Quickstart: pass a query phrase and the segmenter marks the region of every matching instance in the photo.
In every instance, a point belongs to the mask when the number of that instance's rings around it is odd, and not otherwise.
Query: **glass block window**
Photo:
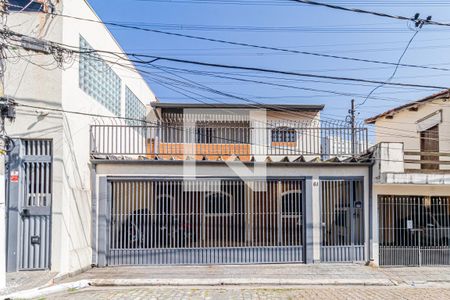
[[[121,116],[121,79],[104,60],[103,61],[97,53],[80,53],[79,70],[79,88],[92,97],[117,116]],[[81,35],[80,38],[80,52],[94,50]]]
[[[130,120],[127,120],[128,124],[133,125],[143,125],[144,122],[146,117],[146,108],[145,106],[130,89],[126,86],[125,91],[125,117],[128,118],[137,119],[142,120],[142,122]]]

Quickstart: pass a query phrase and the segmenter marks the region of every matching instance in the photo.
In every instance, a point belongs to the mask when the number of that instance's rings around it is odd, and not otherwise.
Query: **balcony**
[[[373,157],[375,161],[374,172],[374,177],[375,183],[388,184],[434,184],[438,185],[445,184],[450,184],[450,153],[436,152],[431,152],[409,151],[404,149],[404,143],[383,142],[376,145],[372,148],[373,153]]]
[[[347,125],[316,122],[307,124],[299,123],[294,123],[289,126],[284,125],[256,126],[220,126],[220,124],[197,124],[191,127],[162,123],[155,125],[138,126],[120,125],[92,125],[90,133],[90,152],[93,159],[130,159],[153,160],[202,160],[219,161],[223,160],[258,161],[274,162],[278,161],[293,162],[340,159],[344,160],[365,153],[368,147],[367,129],[363,127],[353,128]]]

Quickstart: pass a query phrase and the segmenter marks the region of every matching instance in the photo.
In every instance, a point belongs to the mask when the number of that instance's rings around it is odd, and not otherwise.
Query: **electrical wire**
[[[371,90],[367,96],[361,103],[356,106],[356,108],[360,107],[365,104],[374,92],[388,83],[393,79],[399,67],[399,64],[409,48],[409,47],[419,32],[417,29],[408,42],[397,62],[397,64],[392,74],[391,75],[385,82],[381,83]]]
[[[309,55],[320,57],[336,59],[347,60],[369,63],[389,65],[395,65],[397,63],[378,60],[365,59],[327,54],[304,51],[267,46],[225,40],[185,34],[170,32],[159,30],[140,27],[138,26],[121,24],[121,23],[96,20],[52,12],[43,12],[51,15],[69,18],[77,20],[101,24],[106,25],[143,31],[161,34],[205,41],[232,45],[246,47],[268,50],[294,53],[298,54]],[[446,68],[433,67],[413,64],[401,64],[402,67],[416,68],[437,70],[446,71],[450,71],[450,69]],[[404,18],[410,22],[412,18]]]

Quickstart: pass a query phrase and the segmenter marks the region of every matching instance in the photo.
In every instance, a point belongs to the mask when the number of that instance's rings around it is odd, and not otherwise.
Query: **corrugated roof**
[[[438,97],[448,94],[447,99],[450,95],[450,89],[448,90],[444,90],[442,91],[426,97],[422,99],[402,105],[382,113],[370,118],[366,119],[365,122],[367,124],[373,124],[380,118],[394,114],[402,110],[406,109],[423,104],[429,101],[434,100]]]
[[[205,156],[201,159],[196,159],[192,157],[188,156],[183,159],[178,159],[175,157],[170,157],[164,158],[164,155],[158,156],[158,155],[152,158],[140,155],[136,157],[119,155],[91,155],[91,160],[99,162],[113,161],[122,162],[131,162],[154,161],[180,162],[187,161],[205,162],[207,161],[211,162],[240,161],[244,163],[254,163],[256,158],[252,156],[251,159],[242,160],[239,156],[230,155],[225,157],[219,156],[215,159],[209,159]],[[263,159],[265,163],[274,164],[286,163],[291,164],[350,164],[372,163],[370,152],[356,157],[346,156],[348,157],[332,157],[327,159],[323,159],[319,156],[310,157],[306,157],[302,155],[291,157],[286,156],[281,159],[273,160],[271,156],[267,156]]]

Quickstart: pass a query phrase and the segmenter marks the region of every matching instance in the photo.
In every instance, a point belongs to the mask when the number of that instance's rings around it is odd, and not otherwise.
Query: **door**
[[[321,261],[328,262],[344,262],[363,261],[365,253],[364,222],[364,203],[363,184],[362,180],[332,180],[321,180],[321,221],[322,225],[321,240]]]
[[[435,170],[439,169],[439,157],[437,154],[439,151],[439,125],[430,128],[420,133],[421,141],[421,161],[426,162],[421,164],[421,169],[426,170]]]
[[[10,184],[9,188],[8,223],[8,271],[50,269],[51,225],[52,187],[52,142],[48,140],[17,140],[15,148],[10,156]]]

